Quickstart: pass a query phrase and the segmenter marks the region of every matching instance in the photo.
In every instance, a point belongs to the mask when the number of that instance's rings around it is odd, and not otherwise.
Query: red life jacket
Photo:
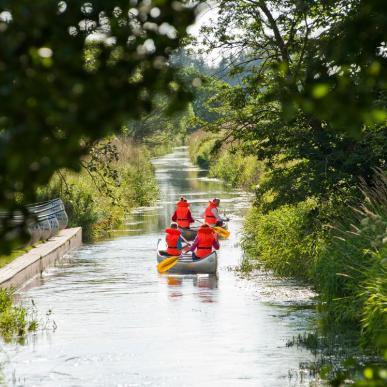
[[[203,258],[207,256],[212,253],[213,247],[213,243],[215,239],[214,233],[212,229],[209,227],[201,227],[198,231],[197,236],[198,240],[198,244],[196,248],[195,255],[198,257]]]
[[[180,201],[178,202],[177,203],[176,214],[177,218],[176,221],[180,227],[185,228],[189,228],[190,224],[188,216],[189,210],[189,204],[186,202]]]
[[[166,234],[167,252],[168,254],[173,256],[177,256],[181,255],[181,250],[178,249],[177,246],[178,241],[181,234],[181,232],[177,229],[167,228],[165,231],[167,235]]]
[[[217,206],[214,202],[210,201],[208,206],[205,211],[205,218],[204,222],[210,225],[213,225],[217,223],[217,220],[215,216],[213,215],[212,210],[212,209],[217,207]]]

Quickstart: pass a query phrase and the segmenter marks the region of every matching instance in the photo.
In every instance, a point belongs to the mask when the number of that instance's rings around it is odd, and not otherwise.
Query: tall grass
[[[37,321],[29,317],[27,309],[22,306],[14,306],[14,295],[13,291],[6,289],[0,289],[0,334],[6,342],[13,339],[22,340],[25,336],[27,332],[37,330]]]
[[[374,187],[364,187],[364,199],[362,204],[348,210],[342,220],[334,225],[331,233],[331,237],[318,257],[315,270],[315,283],[321,298],[321,309],[330,322],[356,324],[359,328],[363,345],[381,350],[387,349],[387,177],[385,173],[378,171]]]
[[[155,201],[158,195],[158,189],[153,167],[150,161],[151,154],[145,146],[136,144],[124,138],[114,138],[111,143],[117,150],[118,159],[113,161],[110,166],[114,173],[114,178],[105,174],[101,176],[92,175],[87,169],[82,169],[80,173],[76,173],[68,171],[62,171],[54,176],[49,185],[40,191],[41,200],[57,196],[61,197],[64,202],[69,218],[69,226],[81,226],[83,230],[84,240],[96,239],[108,235],[109,231],[121,225],[134,207],[148,205]]]
[[[328,210],[315,200],[310,199],[295,205],[286,205],[265,213],[258,207],[253,207],[246,218],[244,226],[244,235],[242,244],[246,254],[243,268],[250,270],[258,265],[272,270],[278,275],[295,277],[307,281],[315,287],[319,295],[319,308],[322,325],[329,329],[352,329],[357,331],[363,347],[375,349],[381,352],[387,349],[387,178],[385,173],[377,172],[374,187],[363,187],[364,197],[361,203],[354,207],[336,209],[338,214],[328,231],[315,216],[316,208],[321,213]]]
[[[317,205],[316,200],[310,199],[293,206],[285,205],[267,213],[263,213],[258,207],[252,207],[249,211],[245,220],[242,246],[245,252],[244,266],[250,270],[257,266],[272,270],[279,276],[289,276],[308,281],[313,275],[314,265],[313,261],[320,248],[320,237],[318,229],[314,230],[313,219],[310,215]]]

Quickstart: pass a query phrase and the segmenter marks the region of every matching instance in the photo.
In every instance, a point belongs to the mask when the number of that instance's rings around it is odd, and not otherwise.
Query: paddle
[[[218,226],[211,226],[209,225],[216,233],[226,239],[228,239],[230,235],[230,231],[229,231],[222,227]],[[204,224],[204,223],[196,219],[195,221],[197,221],[199,223]]]
[[[219,226],[210,226],[216,233],[226,239],[229,238],[231,232]]]
[[[157,269],[159,273],[163,273],[163,272],[167,271],[177,264],[179,257],[180,256],[173,256],[164,260],[157,265]]]

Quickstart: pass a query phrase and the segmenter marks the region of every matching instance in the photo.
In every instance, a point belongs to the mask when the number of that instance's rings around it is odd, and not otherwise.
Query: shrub
[[[123,223],[130,210],[137,206],[143,206],[148,205],[156,199],[158,194],[158,189],[153,167],[150,161],[150,154],[144,146],[136,145],[123,138],[109,141],[109,149],[113,148],[117,155],[113,160],[109,159],[110,165],[105,168],[103,156],[91,170],[83,169],[78,173],[67,171],[62,171],[54,176],[49,185],[40,191],[40,199],[43,200],[55,197],[61,197],[64,202],[69,218],[69,226],[81,226],[83,230],[83,236],[86,241],[106,236],[110,231]],[[100,163],[103,170],[99,169]]]
[[[319,244],[320,237],[317,231],[313,231],[313,223],[310,213],[316,208],[317,204],[315,200],[310,199],[295,205],[285,205],[267,213],[262,213],[260,209],[256,207],[251,208],[245,220],[242,245],[247,255],[247,259],[252,260],[257,264],[274,271],[277,275],[284,276],[291,276],[308,281],[312,276],[314,264],[314,259],[320,247]]]
[[[221,138],[219,134],[207,133],[200,131],[193,134],[190,138],[189,152],[192,162],[203,168],[209,169],[209,176],[212,177],[220,178],[229,183],[234,187],[239,187],[251,191],[253,190],[259,179],[263,169],[262,163],[258,161],[256,157],[252,155],[244,155],[242,151],[232,149],[229,144],[224,144],[219,148],[218,140]]]
[[[0,335],[7,341],[12,339],[13,337],[22,338],[24,337],[27,331],[31,331],[36,330],[37,326],[37,320],[31,320],[28,318],[27,309],[22,306],[13,306],[13,300],[14,296],[12,291],[7,289],[0,289]]]
[[[363,344],[383,349],[387,348],[387,344],[385,335],[387,331],[387,191],[387,179],[385,174],[379,173],[377,186],[372,189],[368,188],[364,191],[364,203],[355,208],[348,209],[340,222],[335,225],[332,232],[332,238],[328,240],[316,264],[315,277],[315,284],[320,293],[322,309],[328,322],[356,324],[361,331]]]

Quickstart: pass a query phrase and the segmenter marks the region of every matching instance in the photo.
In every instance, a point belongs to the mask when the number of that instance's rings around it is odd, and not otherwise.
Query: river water
[[[307,289],[272,277],[268,274],[258,273],[253,280],[244,279],[234,270],[241,261],[240,235],[241,221],[250,199],[246,193],[228,189],[221,181],[206,178],[204,173],[189,162],[186,147],[177,147],[173,153],[154,160],[157,178],[160,185],[160,199],[154,207],[137,209],[122,230],[118,230],[112,239],[86,245],[67,256],[38,279],[30,283],[21,293],[22,302],[28,304],[33,300],[40,315],[52,310],[52,314],[46,328],[28,336],[24,345],[2,344],[2,367],[4,384],[19,386],[305,386],[313,379],[302,365],[314,359],[309,351],[285,345],[292,337],[306,331],[310,311],[294,306],[309,303],[313,294]],[[231,219],[229,227],[231,234],[230,240],[222,241],[219,256],[219,278],[202,275],[193,276],[159,275],[156,270],[156,245],[170,219],[176,200],[184,194],[190,201],[193,214],[198,214],[206,205],[209,198],[220,197],[221,207]]]

